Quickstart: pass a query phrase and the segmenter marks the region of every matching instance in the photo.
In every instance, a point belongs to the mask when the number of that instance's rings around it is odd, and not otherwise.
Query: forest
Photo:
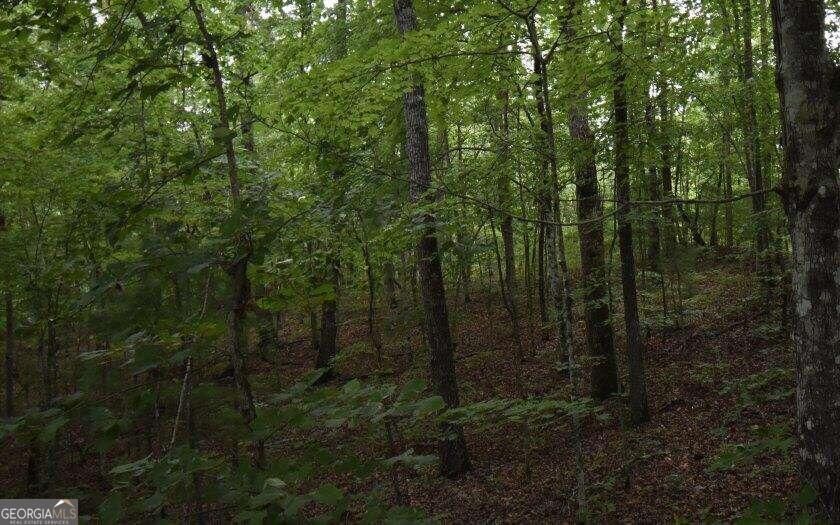
[[[840,2],[836,0],[5,0],[0,3],[0,379],[0,502],[52,497],[89,523],[840,523]]]

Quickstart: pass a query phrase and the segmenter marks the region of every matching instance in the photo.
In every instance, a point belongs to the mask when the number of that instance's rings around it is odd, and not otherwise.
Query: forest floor
[[[791,454],[793,405],[792,357],[776,292],[759,286],[749,265],[732,256],[727,262],[699,256],[679,272],[679,288],[672,276],[666,289],[670,313],[663,316],[661,284],[655,274],[642,275],[640,298],[646,338],[646,368],[651,421],[638,428],[628,428],[620,401],[607,402],[603,410],[612,416],[604,422],[591,417],[582,420],[582,456],[590,521],[640,523],[733,521],[740,517],[770,512],[777,516],[796,511],[792,499],[800,491]],[[445,523],[558,523],[573,521],[576,505],[576,463],[570,423],[564,422],[526,428],[519,423],[465,429],[473,470],[456,481],[436,477],[434,469],[400,470],[396,478],[406,504],[419,507]],[[515,349],[510,322],[497,293],[475,296],[467,306],[450,306],[462,404],[497,398],[517,398]],[[417,350],[422,344],[416,315],[385,320],[384,348],[387,361],[398,374],[394,381],[423,375],[428,357]],[[552,367],[554,341],[524,337],[525,358],[521,370],[527,396],[569,395],[568,372]],[[367,341],[364,312],[349,312],[341,331],[342,358],[337,381],[369,376],[376,364]],[[622,384],[626,384],[625,342],[618,289],[616,285],[616,342]],[[436,452],[430,440],[401,436],[399,444],[423,454]],[[309,344],[302,341],[292,348],[292,362],[311,362]],[[586,349],[582,322],[575,328],[577,353]],[[285,373],[285,382],[309,370],[303,366]],[[534,325],[524,320],[522,331],[531,333]],[[585,388],[588,376],[584,369],[580,383]]]
[[[677,272],[672,273],[665,291],[669,314],[663,314],[660,278],[651,273],[641,275],[640,305],[644,326],[650,422],[638,428],[628,428],[622,402],[615,398],[602,407],[607,419],[588,416],[581,420],[582,455],[588,512],[591,523],[729,522],[751,514],[757,502],[765,501],[758,514],[793,517],[797,506],[787,503],[800,492],[792,456],[793,378],[790,343],[783,327],[778,291],[759,286],[752,268],[737,257],[697,254]],[[570,418],[560,415],[528,426],[512,421],[464,426],[473,470],[456,481],[440,478],[431,466],[415,469],[401,466],[394,475],[352,482],[337,475],[334,482],[348,492],[363,493],[374,488],[396,505],[395,482],[405,505],[418,507],[444,523],[561,523],[575,521],[576,455]],[[521,375],[526,397],[569,399],[568,371],[557,366],[552,339],[528,336],[540,330],[528,319],[525,301],[521,303],[524,362],[518,367],[510,321],[496,290],[488,290],[464,306],[450,300],[450,317],[456,343],[456,365],[462,404],[521,397],[516,379]],[[427,374],[428,356],[423,349],[419,313],[406,302],[401,309],[379,319],[385,363],[380,367],[369,343],[364,302],[342,311],[337,386],[352,378],[371,379],[385,368],[387,380],[398,384]],[[269,362],[253,360],[256,394],[269,395],[312,371],[312,353],[304,325],[295,323],[294,332],[285,334],[290,344]],[[389,453],[384,437],[348,429],[326,446],[343,446],[362,457],[387,457]],[[396,430],[397,449],[422,454],[436,454],[433,427]],[[625,348],[619,286],[613,286],[615,338],[622,384],[626,384]],[[0,469],[0,488],[20,485],[26,454],[9,454]],[[94,462],[84,469],[76,466],[66,471],[65,486],[78,488],[86,478],[99,479]],[[575,351],[580,356],[585,350],[585,331],[581,320],[575,327]],[[320,439],[320,435],[302,433],[286,439],[301,443]],[[268,454],[283,458],[283,444],[269,443]],[[579,381],[586,396],[587,370],[583,370]],[[73,465],[86,464],[77,449]],[[108,486],[100,479],[93,486]]]

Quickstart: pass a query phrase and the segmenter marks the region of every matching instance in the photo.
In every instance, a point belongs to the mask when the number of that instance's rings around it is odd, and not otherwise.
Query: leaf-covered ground
[[[603,407],[610,419],[602,421],[589,417],[582,420],[582,453],[588,513],[595,522],[730,521],[753,516],[778,517],[798,512],[797,497],[802,498],[791,455],[793,403],[792,357],[781,319],[780,293],[757,283],[749,266],[739,262],[717,263],[702,259],[681,265],[678,283],[675,271],[670,273],[665,292],[669,312],[663,316],[662,291],[657,274],[642,275],[641,305],[647,344],[646,363],[651,422],[639,428],[629,428],[618,400]],[[576,465],[570,421],[564,420],[533,428],[520,423],[468,426],[465,430],[474,470],[455,482],[437,477],[433,469],[399,469],[393,479],[380,479],[384,492],[394,498],[397,486],[406,504],[417,506],[446,523],[524,523],[573,521],[576,505]],[[569,395],[567,371],[554,366],[553,339],[527,336],[539,328],[523,319],[522,326],[525,361],[519,370],[508,316],[496,293],[475,296],[469,305],[451,305],[462,403],[517,397],[516,376],[523,374],[526,396]],[[422,375],[426,365],[416,318],[405,311],[379,320],[384,330],[385,366],[399,378]],[[370,374],[376,362],[368,344],[363,313],[352,313],[342,328],[342,345],[346,351],[338,381]],[[622,384],[626,384],[625,348],[619,298],[614,321]],[[397,445],[432,454],[435,446],[421,435],[397,435]],[[309,360],[307,343],[300,343],[293,349],[300,374]],[[576,351],[583,351],[583,323],[576,327]],[[382,453],[382,436],[373,438],[370,446]],[[587,370],[580,371],[585,396]],[[520,309],[527,318],[525,301]]]
[[[804,496],[797,479],[792,454],[793,379],[791,350],[782,320],[779,288],[759,286],[749,265],[736,261],[711,263],[711,258],[684,262],[677,272],[670,272],[664,292],[669,312],[663,315],[663,289],[656,274],[642,273],[641,306],[647,345],[646,363],[651,422],[639,428],[629,428],[619,399],[604,404],[602,417],[584,416],[580,421],[587,512],[593,522],[641,523],[724,521],[760,516],[774,520],[798,514]],[[401,468],[360,478],[339,471],[313,474],[311,491],[331,482],[347,494],[378,493],[392,504],[415,506],[445,523],[558,523],[575,521],[577,475],[573,428],[569,417],[561,416],[525,423],[521,420],[477,421],[464,426],[473,468],[469,474],[455,481],[437,477],[434,467]],[[466,305],[450,301],[462,404],[467,406],[521,399],[518,377],[532,413],[546,400],[566,400],[571,395],[567,372],[557,360],[549,329],[544,336],[530,337],[540,331],[536,321],[528,319],[527,301],[522,297],[520,308],[525,361],[519,366],[510,321],[496,290],[486,289]],[[369,343],[364,303],[342,308],[341,349],[335,387],[355,377],[370,383],[378,376],[399,384],[425,376],[428,356],[423,350],[418,313],[407,296],[393,314],[380,309],[376,324],[383,337],[383,359],[380,365]],[[341,426],[324,432],[285,430],[269,439],[266,451],[276,459],[299,453],[301,444],[311,443],[366,458],[393,456],[387,434],[392,436],[397,453],[409,449],[419,456],[436,453],[433,424],[418,427],[366,430]],[[252,361],[257,396],[265,399],[311,371],[313,360],[305,326],[295,321],[284,334],[288,343],[277,352]],[[106,463],[74,432],[53,470],[61,487],[89,487],[86,502],[96,506],[108,491]],[[24,490],[27,455],[23,449],[8,450],[0,475],[11,496]],[[622,384],[626,384],[625,348],[619,287],[614,285],[616,341]],[[203,433],[213,422],[199,421],[199,442],[225,453],[231,438]],[[136,435],[142,449],[165,446],[169,433]],[[583,323],[575,327],[577,355],[584,351]],[[588,370],[576,370],[585,397]],[[347,522],[359,516],[359,503],[344,515]],[[321,512],[316,506],[304,512],[313,516]],[[171,383],[172,399],[180,385]],[[129,449],[118,453],[134,458]]]

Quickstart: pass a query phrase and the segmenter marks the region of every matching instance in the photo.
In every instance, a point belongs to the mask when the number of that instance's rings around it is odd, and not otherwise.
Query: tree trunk
[[[421,235],[417,248],[417,254],[420,277],[420,288],[425,316],[425,336],[431,353],[430,373],[435,390],[450,408],[459,406],[459,398],[452,344],[442,271],[434,216],[427,211],[416,214],[414,220],[422,226]],[[406,139],[405,148],[410,166],[409,190],[411,201],[415,204],[429,205],[435,197],[428,194],[431,185],[428,128],[423,84],[415,83],[403,96]],[[471,469],[465,441],[460,427],[449,423],[442,423],[442,436],[439,446],[441,474],[448,477],[456,477]],[[395,0],[395,16],[398,29],[402,35],[417,29],[418,23],[411,0]]]
[[[725,223],[725,246],[729,249],[733,248],[734,236],[733,211],[733,204],[730,199],[732,198],[732,180],[731,157],[731,132],[727,123],[724,133],[722,151],[723,182],[724,188],[724,196],[727,200],[724,211]]]
[[[777,86],[780,94],[785,159],[781,193],[789,223],[792,245],[793,340],[797,358],[797,426],[799,437],[799,456],[803,478],[816,489],[819,502],[831,523],[840,523],[840,361],[837,344],[840,339],[840,274],[840,182],[837,175],[840,162],[840,104],[838,94],[840,70],[831,60],[825,38],[825,6],[820,0],[773,0],[774,41],[777,57]]]
[[[545,223],[540,223],[537,228],[537,244],[536,248],[537,270],[537,275],[538,307],[540,319],[540,323],[544,325],[548,322],[546,303],[545,283],[546,279],[545,262],[546,253],[545,246]],[[539,220],[544,221],[548,214],[545,209],[544,198],[538,195],[537,204]]]
[[[47,330],[47,336],[46,355],[44,365],[45,407],[51,407],[57,394],[56,391],[57,367],[56,357],[57,355],[57,348],[56,331],[54,321],[50,318]]]
[[[540,128],[540,141],[536,149],[540,152],[539,167],[540,165],[539,186],[537,193],[537,206],[540,222],[538,232],[538,293],[540,320],[544,335],[548,335],[548,316],[546,291],[552,293],[552,302],[555,306],[560,300],[557,295],[561,290],[553,285],[560,282],[559,272],[566,273],[565,248],[559,248],[564,242],[562,231],[549,223],[555,221],[558,215],[553,196],[558,192],[557,173],[557,163],[553,119],[548,88],[547,66],[542,55],[538,32],[533,18],[529,18],[526,22],[532,50],[534,69],[537,79],[533,87]],[[563,254],[559,260],[557,253]]]
[[[715,202],[712,206],[710,214],[710,245],[715,248],[719,246],[718,220],[719,204]],[[720,197],[724,169],[722,163],[721,165],[715,188],[715,199],[721,198]]]
[[[629,143],[626,84],[627,73],[624,61],[623,33],[627,0],[621,0],[617,21],[617,31],[613,40],[615,47],[613,97],[615,124],[615,192],[618,203],[618,231],[621,266],[622,292],[624,307],[624,315],[628,347],[628,364],[631,419],[634,424],[640,424],[648,421],[649,417],[644,371],[644,350],[639,321],[636,282],[636,272],[633,247],[633,236],[631,220],[629,165],[628,155]]]
[[[4,294],[6,316],[5,337],[4,376],[4,392],[5,396],[4,415],[8,418],[13,417],[15,413],[14,402],[14,354],[15,350],[14,329],[14,308],[12,295],[8,288]]]
[[[647,168],[646,189],[648,199],[653,202],[661,200],[661,189],[656,164],[653,160],[654,140],[656,133],[652,101],[649,95],[646,91],[645,96],[645,117],[648,155],[646,157]],[[659,209],[655,207],[650,210],[647,222],[647,234],[646,255],[649,268],[657,272],[661,272],[661,242]]]
[[[375,300],[376,294],[372,263],[368,246],[365,241],[361,241],[361,246],[363,257],[365,264],[365,273],[367,281],[368,294],[367,309],[367,319],[368,335],[377,359],[377,366],[381,368],[383,363],[383,357],[382,346],[375,323]]]
[[[524,354],[519,323],[518,298],[514,254],[514,241],[511,209],[513,202],[511,187],[511,170],[509,124],[509,94],[506,90],[499,93],[502,103],[501,128],[502,150],[500,162],[500,175],[498,181],[499,205],[502,217],[500,228],[501,232],[503,248],[503,268],[499,255],[498,243],[491,214],[490,222],[500,279],[503,301],[510,316],[514,340],[516,345],[517,373],[517,385],[520,396],[524,397],[525,393],[523,368],[524,362]]]
[[[512,217],[510,210],[513,205],[513,201],[511,189],[510,153],[509,120],[509,94],[506,90],[499,95],[502,101],[502,125],[501,129],[502,139],[502,154],[500,175],[498,183],[499,199],[499,205],[502,211],[501,233],[503,243],[504,280],[512,307],[516,309],[517,291]]]
[[[724,179],[725,197],[729,200],[732,196],[732,149],[733,143],[732,132],[733,127],[728,118],[724,121],[722,152],[722,160],[724,164]],[[738,39],[732,37],[733,25],[737,26],[740,24],[736,9],[734,14],[730,13],[726,0],[721,0],[720,5],[723,17],[723,39],[731,44],[731,63],[737,64],[739,73],[743,68],[743,63],[738,60]],[[726,248],[733,248],[734,241],[733,203],[727,201],[725,210],[726,236]],[[730,69],[724,65],[721,72],[721,80],[724,93],[730,93]],[[741,100],[734,96],[731,102],[739,108],[739,113],[743,112]]]
[[[591,130],[582,95],[576,95],[568,106],[569,130],[573,146],[573,161],[575,176],[581,259],[582,286],[585,291],[584,308],[588,350],[593,360],[591,374],[592,395],[595,400],[603,400],[618,391],[618,384],[611,319],[604,258],[603,207],[597,183],[595,139]],[[574,42],[576,32],[571,22],[565,30],[567,39]],[[570,12],[574,13],[577,8],[572,0]]]
[[[239,407],[246,424],[251,427],[256,417],[255,403],[247,370],[247,341],[245,331],[245,323],[248,303],[250,299],[251,284],[247,274],[248,261],[250,257],[250,247],[246,234],[239,232],[234,242],[235,250],[235,260],[227,265],[226,272],[229,276],[232,289],[230,301],[228,329],[230,342],[230,351],[235,383],[241,397]],[[206,27],[202,8],[194,0],[190,0],[189,4],[203,38],[204,60],[212,75],[212,84],[216,92],[219,121],[218,125],[224,137],[232,209],[237,210],[242,205],[237,168],[237,162],[233,139],[234,134],[231,129],[223,80],[213,37]],[[255,443],[254,460],[260,466],[263,462],[263,443]]]
[[[743,21],[742,26],[744,46],[743,67],[743,79],[745,97],[746,115],[745,128],[748,177],[752,194],[751,201],[755,224],[755,238],[756,250],[760,255],[769,247],[769,233],[764,212],[765,206],[765,196],[762,192],[765,186],[762,155],[761,138],[758,128],[755,98],[755,83],[753,59],[752,32],[753,27],[751,0],[743,0]]]
[[[668,99],[668,84],[666,79],[660,78],[659,85],[659,93],[657,100],[659,106],[660,120],[661,157],[660,172],[661,193],[664,201],[674,198],[672,179],[671,117]],[[666,203],[662,204],[662,224],[663,230],[662,249],[666,258],[673,257],[676,244],[676,233],[672,208],[671,204]]]
[[[656,128],[653,103],[650,94],[650,86],[644,85],[644,97],[645,105],[644,114],[646,135],[645,148],[645,161],[647,174],[645,178],[645,188],[648,200],[655,202],[661,200],[661,190],[655,158],[655,147]],[[646,223],[647,238],[645,248],[647,264],[650,269],[656,272],[661,272],[661,240],[659,208],[654,206],[649,211]],[[643,45],[647,45],[647,30],[643,34]],[[647,58],[649,63],[653,61],[653,55],[649,54]],[[656,9],[656,0],[652,0],[652,10]],[[647,9],[646,1],[642,0],[642,8]]]
[[[340,281],[340,262],[339,243],[335,242],[333,247],[328,248],[327,265],[333,292],[322,304],[320,339],[316,359],[316,368],[328,368],[328,372],[321,379],[325,379],[332,375],[331,362],[338,353],[337,304]],[[336,40],[335,52],[338,59],[343,58],[347,52],[347,8],[345,0],[337,0],[335,7],[337,27],[335,36]],[[336,210],[337,206],[332,200],[328,213],[331,226],[335,235],[339,235],[339,227],[336,217]],[[339,167],[332,172],[332,182],[338,181],[343,176],[343,169],[340,165],[342,161],[338,159]]]
[[[698,227],[698,221],[692,220],[681,204],[677,202],[676,206],[681,218],[688,228],[692,236],[693,241],[699,246],[705,247],[706,243]]]
[[[389,259],[384,262],[383,267],[383,282],[385,294],[388,305],[391,310],[396,310],[398,303],[396,292],[396,287],[397,287],[395,275],[395,270],[393,262]]]
[[[322,302],[322,307],[321,322],[315,367],[329,369],[323,378],[328,378],[332,375],[331,362],[338,353],[337,340],[337,303],[336,299],[338,292],[340,273],[337,260],[331,257],[328,263],[330,267],[331,283],[333,287],[333,291],[332,295]]]

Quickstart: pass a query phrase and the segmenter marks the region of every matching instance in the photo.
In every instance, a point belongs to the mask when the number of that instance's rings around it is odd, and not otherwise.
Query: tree
[[[602,401],[618,391],[618,383],[609,299],[607,293],[606,270],[604,261],[603,206],[598,188],[597,177],[595,139],[590,126],[583,93],[577,93],[568,105],[568,124],[574,150],[572,163],[574,167],[579,225],[582,283],[588,349],[593,360],[591,378],[593,398]],[[574,42],[577,32],[574,26],[579,15],[578,4],[572,0],[569,4],[570,21],[565,30],[567,41]]]
[[[624,58],[623,34],[626,16],[627,0],[621,0],[616,15],[616,33],[613,38],[615,48],[613,90],[615,194],[618,201],[617,206],[618,232],[621,263],[621,276],[625,326],[627,335],[631,418],[635,424],[645,423],[649,418],[646,389],[644,374],[644,351],[639,320],[636,281],[636,267],[633,246],[633,234],[631,220],[630,188],[628,155],[629,143],[626,82],[627,74]]]
[[[418,264],[420,290],[425,318],[425,336],[430,352],[430,375],[436,391],[443,399],[447,407],[458,407],[459,399],[443,277],[434,216],[428,211],[420,211],[414,219],[421,227],[416,252]],[[434,203],[435,197],[431,192],[431,178],[428,131],[424,86],[414,80],[411,88],[403,93],[403,112],[405,123],[405,150],[410,167],[409,184],[410,198],[413,204],[427,207]],[[444,422],[441,426],[442,434],[439,445],[441,474],[448,477],[458,477],[471,468],[465,441],[459,426]],[[394,4],[397,27],[403,37],[419,28],[411,0],[395,0]]]
[[[840,164],[840,99],[837,95],[840,84],[840,70],[830,57],[826,43],[824,2],[817,0],[797,1],[773,0],[774,46],[777,58],[777,83],[782,111],[784,158],[784,172],[780,191],[789,223],[792,247],[793,340],[797,359],[797,426],[799,438],[798,455],[803,476],[816,490],[819,502],[831,523],[840,521],[840,368],[838,364],[837,343],[840,339],[840,280],[837,273],[840,266],[840,182],[837,177]]]
[[[248,375],[247,360],[247,337],[245,333],[246,314],[251,297],[251,282],[248,276],[248,263],[251,247],[246,234],[240,231],[235,233],[233,260],[227,263],[225,270],[230,279],[232,289],[229,307],[229,322],[230,354],[234,378],[241,395],[240,410],[247,425],[252,425],[257,416],[253,393]],[[231,201],[231,207],[234,213],[242,213],[243,209],[236,155],[233,140],[235,134],[230,125],[224,84],[214,40],[206,25],[202,8],[195,0],[190,0],[190,6],[203,39],[205,64],[211,72],[212,84],[215,90],[219,121],[218,134],[223,139],[227,165],[228,179]],[[254,460],[261,465],[264,460],[263,444],[259,441],[255,443]]]

